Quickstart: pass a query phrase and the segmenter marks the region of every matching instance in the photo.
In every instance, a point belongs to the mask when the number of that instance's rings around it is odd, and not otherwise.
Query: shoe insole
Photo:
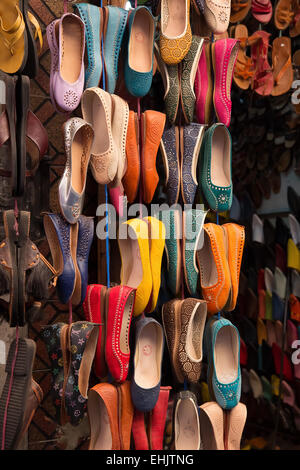
[[[164,30],[164,34],[169,38],[175,38],[183,34],[185,30],[186,22],[186,0],[167,0],[168,6],[167,5],[168,11],[166,28]]]
[[[134,70],[138,72],[145,73],[150,72],[152,67],[153,39],[154,28],[149,15],[145,10],[139,10],[135,15],[132,26],[129,49],[129,66]]]
[[[67,17],[63,19],[62,30],[62,42],[61,75],[64,80],[69,83],[75,83],[78,79],[80,75],[81,68],[82,50],[82,45],[83,35],[82,28],[79,21],[74,21],[74,17]]]
[[[220,383],[226,384],[230,383],[236,380],[237,376],[238,364],[238,345],[237,336],[234,329],[230,325],[222,327],[217,334],[214,350],[214,355],[216,375]]]
[[[176,415],[177,423],[176,441],[175,448],[177,450],[198,450],[200,446],[200,429],[197,409],[192,399],[188,398],[183,400],[179,400],[177,407],[177,411]]]
[[[143,269],[138,241],[131,238],[130,235],[131,228],[129,226],[128,238],[119,240],[120,247],[122,251],[122,267],[123,273],[122,280],[122,284],[133,288],[137,288],[140,284],[143,278]]]
[[[95,131],[95,135],[92,147],[92,155],[99,155],[104,153],[108,151],[109,147],[109,137],[107,125],[106,120],[106,116],[104,108],[102,103],[93,93],[87,95],[86,100],[86,115],[87,121],[92,124]],[[101,132],[97,131],[97,130],[101,129]]]
[[[74,137],[72,144],[71,156],[72,160],[72,186],[75,191],[80,194],[83,190],[86,178],[87,168],[86,162],[88,157],[88,153],[90,150],[90,146],[87,140],[84,127],[81,127],[78,131]]]
[[[161,357],[159,344],[162,342],[160,336],[157,326],[153,322],[144,327],[139,337],[137,347],[138,348],[137,352],[135,370],[135,380],[136,384],[145,389],[151,388],[157,385],[160,377]]]
[[[89,417],[91,429],[91,435],[90,450],[112,450],[112,436],[110,426],[108,413],[105,404],[100,396],[95,392],[91,392],[88,399],[89,409]]]
[[[198,252],[201,262],[202,269],[200,269],[202,276],[202,283],[203,287],[207,287],[215,285],[218,279],[216,266],[210,243],[210,239],[205,230],[204,233],[204,242],[203,249]]]
[[[203,320],[202,304],[198,303],[194,308],[192,315],[192,320],[189,324],[187,333],[186,344],[186,349],[187,353],[192,360],[197,361],[201,360],[202,356],[202,345],[203,333],[205,322],[205,315]]]
[[[230,156],[229,139],[227,135],[224,131],[222,127],[218,127],[215,131],[213,137],[212,147],[211,166],[211,180],[213,184],[217,186],[226,187],[230,185]]]

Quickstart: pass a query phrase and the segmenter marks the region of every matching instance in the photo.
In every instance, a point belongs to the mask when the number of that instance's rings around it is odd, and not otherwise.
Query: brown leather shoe
[[[108,383],[100,383],[89,390],[88,397],[88,414],[91,432],[89,450],[120,450],[120,441],[118,425],[119,421],[118,416],[118,393],[116,387]]]
[[[158,150],[164,129],[166,118],[165,114],[152,110],[148,110],[143,113],[141,117],[142,135],[141,164],[143,192],[143,199],[146,204],[151,203],[159,180],[156,168],[156,158]]]
[[[132,424],[134,412],[134,408],[132,403],[130,389],[130,381],[127,381],[122,384],[117,386],[118,397],[119,405],[118,407],[119,411],[119,424],[120,446],[120,450],[130,450],[130,444]]]
[[[139,146],[139,126],[137,114],[132,111],[129,111],[129,117],[126,141],[126,150],[127,168],[124,176],[122,181],[124,188],[125,193],[127,197],[129,203],[133,203],[137,195],[139,185],[140,177],[140,169]]]

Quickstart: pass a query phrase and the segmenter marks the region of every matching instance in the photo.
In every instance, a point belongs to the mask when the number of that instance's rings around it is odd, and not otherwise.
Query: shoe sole
[[[25,188],[26,170],[26,145],[27,123],[27,118],[30,105],[30,81],[29,77],[21,75],[18,79],[16,85],[16,135],[17,157],[17,187],[12,196],[19,197],[23,196]]]
[[[25,24],[27,36],[28,50],[28,55],[25,67],[24,66],[23,74],[29,76],[30,78],[34,78],[37,76],[39,69],[39,60],[35,41],[30,24],[31,25],[28,17],[29,5],[28,0],[22,0],[22,10],[23,17]]]
[[[5,444],[4,448],[7,450],[14,449],[18,442],[20,433],[22,429],[26,405],[26,399],[31,386],[32,376],[32,370],[36,349],[35,341],[19,337],[18,344],[17,354],[14,367],[14,371],[10,396],[9,405],[7,411],[7,416],[5,434]],[[14,340],[10,347],[5,370],[7,374],[6,380],[0,400],[0,429],[1,443],[3,438],[3,434],[4,414],[8,396],[11,377],[11,373],[15,355],[16,347],[16,340]]]

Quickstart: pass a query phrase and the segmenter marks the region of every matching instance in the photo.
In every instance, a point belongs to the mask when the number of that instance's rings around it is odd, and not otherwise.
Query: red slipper
[[[270,34],[263,30],[259,30],[254,33],[249,39],[248,41],[251,46],[251,56],[254,66],[255,71],[252,78],[252,82],[251,86],[254,91],[259,95],[266,96],[270,95],[273,89],[274,79],[272,69],[268,61],[268,56],[269,40]]]
[[[272,348],[272,353],[275,367],[275,371],[278,376],[280,375],[281,361],[281,349],[278,345],[277,343],[273,343]],[[284,353],[283,371],[283,375],[284,379],[288,381],[292,381],[293,379],[293,373],[291,364],[286,354]]]
[[[165,426],[167,414],[168,404],[169,398],[169,394],[172,387],[168,386],[161,386],[158,400],[155,406],[150,415],[149,434],[150,450],[163,450],[163,442]]]
[[[248,356],[247,347],[245,343],[241,337],[240,340],[240,365],[242,366],[246,366],[247,364]]]
[[[135,409],[134,414],[132,426],[132,434],[134,442],[135,449],[138,450],[149,450],[148,438],[147,436],[145,424],[145,417],[144,412],[138,411],[140,410]]]
[[[117,382],[125,382],[128,372],[130,355],[129,342],[129,334],[133,310],[134,306],[136,289],[125,286],[117,286],[107,290],[106,295],[106,337],[105,356],[107,365],[112,376]]]
[[[102,378],[106,377],[107,373],[107,367],[105,361],[105,294],[107,289],[105,286],[98,284],[93,284],[88,286],[87,290],[86,297],[83,303],[83,307],[86,320],[93,323],[103,324],[99,326],[99,333],[95,356],[94,363],[94,370],[95,374],[98,378]]]

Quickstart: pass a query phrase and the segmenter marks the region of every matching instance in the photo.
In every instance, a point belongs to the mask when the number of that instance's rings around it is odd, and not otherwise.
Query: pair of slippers
[[[10,170],[0,169],[0,177],[11,177],[12,195],[15,197],[20,197],[24,195],[26,177],[33,177],[37,171],[40,161],[46,153],[48,149],[48,138],[47,133],[40,121],[29,109],[30,95],[30,80],[28,76],[10,76],[0,71],[0,88],[5,98],[5,104],[1,105],[0,124],[0,148],[6,143],[9,147],[9,160],[11,164]],[[26,160],[27,152],[29,155],[30,167],[27,169]]]

